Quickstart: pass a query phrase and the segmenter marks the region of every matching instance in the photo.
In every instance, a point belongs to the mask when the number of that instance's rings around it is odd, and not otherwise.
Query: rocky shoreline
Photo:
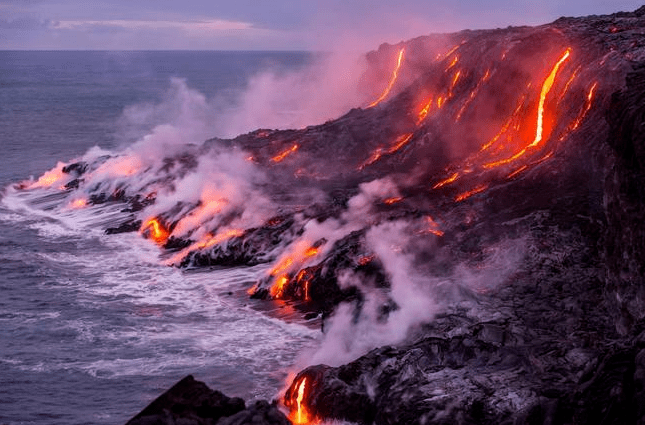
[[[179,201],[150,218],[138,214],[158,201],[152,189],[93,185],[88,203],[125,202],[124,221],[107,233],[138,231],[157,242],[177,267],[228,266],[271,264],[270,271],[249,290],[252,297],[298,301],[305,312],[322,315],[328,330],[341,304],[351,313],[348,328],[372,320],[374,332],[387,334],[389,324],[402,323],[397,338],[383,338],[342,366],[314,364],[299,372],[281,400],[295,424],[333,419],[362,424],[645,424],[645,63],[645,5],[632,13],[559,19],[547,25],[422,37],[368,53],[370,80],[387,81],[398,56],[398,69],[383,102],[352,110],[340,119],[294,131],[260,130],[228,140],[213,139],[163,161],[152,182],[170,185],[197,167],[198,158],[225,149],[247,152],[250,163],[271,177],[260,184],[267,199],[279,205],[268,220],[239,229],[228,225],[244,221],[244,208],[239,204],[209,222],[209,240],[199,240],[199,230],[175,231],[204,209],[204,202]],[[212,390],[189,375],[136,416],[127,424],[291,424],[275,403],[257,402],[251,406]],[[85,175],[111,159],[103,157],[95,166],[80,162],[63,167],[68,191],[83,189]]]

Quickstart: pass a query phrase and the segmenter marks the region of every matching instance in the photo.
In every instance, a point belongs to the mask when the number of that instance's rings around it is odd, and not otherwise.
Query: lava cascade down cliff
[[[40,193],[58,209],[90,208],[110,202],[122,206],[119,225],[107,229],[108,234],[136,230],[162,248],[162,261],[173,266],[232,266],[267,263],[266,275],[248,290],[252,297],[298,301],[301,309],[324,313],[327,334],[352,340],[335,359],[323,347],[287,389],[283,400],[295,423],[313,423],[319,418],[334,418],[363,423],[594,423],[636,423],[643,420],[645,363],[643,259],[643,101],[645,74],[645,8],[634,12],[595,17],[561,19],[549,25],[428,36],[380,48],[369,54],[363,89],[373,99],[336,120],[298,130],[259,130],[230,139],[211,139],[202,143],[160,148],[145,138],[119,154],[92,150],[78,160],[60,164],[36,180],[23,182],[11,190],[13,195]],[[366,341],[354,337],[362,332],[371,335]]]

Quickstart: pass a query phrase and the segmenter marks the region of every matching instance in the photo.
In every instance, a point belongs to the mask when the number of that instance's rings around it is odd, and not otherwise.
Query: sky
[[[486,0],[321,0],[100,0],[0,0],[0,49],[73,50],[162,50],[178,49],[199,50],[330,50],[344,46],[359,50],[373,49],[383,42],[393,43],[430,33],[454,32],[459,30],[506,27],[510,25],[537,25],[550,22],[561,16],[577,16],[612,13],[618,11],[632,11],[645,4],[645,0]]]

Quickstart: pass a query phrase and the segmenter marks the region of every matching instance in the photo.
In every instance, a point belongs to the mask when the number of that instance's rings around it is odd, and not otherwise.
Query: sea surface
[[[172,94],[178,84],[200,94],[213,106],[210,112],[233,107],[252,76],[269,68],[274,72],[286,72],[306,66],[312,55],[304,52],[26,52],[0,51],[0,318],[0,424],[123,424],[163,391],[189,373],[229,395],[248,399],[274,397],[282,387],[299,351],[316,344],[318,331],[298,320],[282,320],[272,307],[247,299],[244,292],[262,271],[262,267],[210,270],[181,270],[160,265],[158,248],[135,234],[105,235],[103,231],[120,207],[111,205],[63,213],[53,208],[57,199],[33,199],[10,196],[5,188],[51,169],[59,161],[69,161],[95,146],[112,150],[142,138],[152,126],[164,123],[163,104],[172,103]],[[141,119],[142,111],[155,111]]]

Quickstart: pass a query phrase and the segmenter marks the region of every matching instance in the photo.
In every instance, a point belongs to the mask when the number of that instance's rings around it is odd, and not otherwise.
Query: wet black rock
[[[183,259],[180,266],[233,266],[261,264],[275,259],[276,251],[279,246],[286,244],[293,240],[296,236],[302,232],[302,226],[297,224],[293,216],[278,216],[269,220],[263,226],[245,230],[242,235],[232,237],[223,244],[219,244],[208,250],[194,251]]]
[[[275,404],[270,404],[265,401],[259,401],[248,407],[241,398],[230,398],[218,391],[212,390],[202,382],[195,380],[191,374],[180,381],[150,404],[138,414],[128,421],[126,425],[173,425],[177,424],[192,425],[290,425],[289,421],[278,409]]]
[[[110,227],[106,229],[105,234],[115,234],[124,233],[137,232],[141,227],[142,222],[140,220],[132,219],[126,221],[115,227]]]
[[[76,162],[63,167],[61,172],[68,174],[72,174],[76,177],[80,176],[86,172],[88,168],[88,164],[85,162]]]

